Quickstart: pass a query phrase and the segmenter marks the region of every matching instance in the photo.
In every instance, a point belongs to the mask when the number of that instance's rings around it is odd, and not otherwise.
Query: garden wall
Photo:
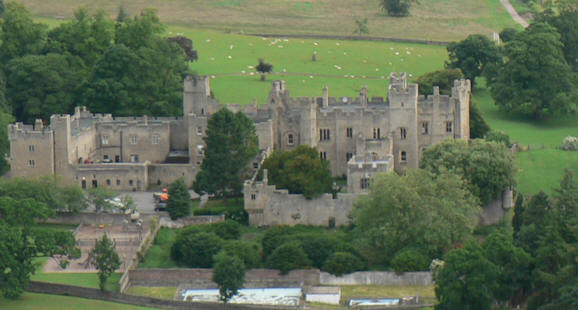
[[[408,272],[401,274],[397,274],[394,272],[380,272],[369,271],[365,272],[356,272],[338,277],[325,272],[320,272],[320,285],[383,285],[418,286],[433,285],[433,281],[431,272]]]
[[[225,215],[198,215],[196,216],[191,216],[179,219],[173,221],[169,217],[165,216],[161,217],[159,222],[161,227],[164,227],[173,229],[177,229],[193,225],[212,224],[221,222],[225,220]]]
[[[344,40],[352,40],[375,41],[389,42],[412,43],[433,45],[446,46],[451,42],[444,41],[422,40],[418,39],[396,38],[387,37],[365,36],[356,36],[334,35],[318,35],[296,34],[250,34],[250,35],[263,37],[282,38],[292,38],[315,39]]]
[[[75,225],[80,223],[89,224],[121,225],[122,225],[124,220],[129,219],[128,215],[120,214],[101,213],[87,212],[78,212],[80,213],[70,214],[65,213],[63,214],[58,214],[54,218],[50,218],[42,222],[48,223],[63,224],[73,224]],[[147,222],[152,215],[141,214],[141,219],[146,222]]]
[[[107,301],[148,307],[170,309],[198,309],[202,310],[223,309],[224,305],[215,303],[196,303],[171,300],[165,300],[141,296],[130,295],[117,292],[102,292],[97,289],[74,286],[42,282],[30,281],[30,285],[26,290],[33,293],[60,295]],[[294,309],[294,307],[270,306],[244,305],[227,304],[226,309]]]
[[[130,286],[174,286],[185,285],[191,288],[218,288],[217,284],[212,281],[212,269],[188,269],[175,268],[171,269],[140,269],[130,270],[128,274]],[[246,272],[244,286],[248,288],[287,287],[299,287],[319,284],[319,277],[320,271],[315,269],[303,270],[294,270],[285,275],[280,275],[278,270],[264,269],[251,269]]]

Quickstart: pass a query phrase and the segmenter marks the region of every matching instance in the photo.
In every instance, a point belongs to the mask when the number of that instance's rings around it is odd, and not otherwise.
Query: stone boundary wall
[[[225,220],[225,215],[201,215],[203,216],[197,215],[199,216],[191,216],[172,221],[168,216],[161,216],[159,223],[161,227],[171,228],[172,229],[176,229],[194,225],[212,224],[221,222]]]
[[[201,289],[208,288],[217,288],[217,284],[212,281],[212,269],[189,269],[174,268],[170,269],[136,269],[128,271],[130,286],[177,286],[184,285],[191,288],[197,288]],[[251,269],[246,272],[245,279],[245,287],[250,288],[277,287],[298,287],[315,285],[319,285],[320,271],[316,269],[298,270],[294,270],[285,275],[280,275],[278,270],[264,269]]]
[[[56,217],[48,219],[40,222],[54,224],[72,224],[76,225],[81,224],[94,224],[117,225],[122,225],[124,220],[129,219],[127,215],[122,214],[102,213],[97,214],[93,212],[81,212],[73,214],[60,213],[56,215]],[[151,215],[141,214],[142,221],[148,221]]]
[[[225,305],[216,303],[197,303],[172,300],[166,300],[147,297],[130,295],[117,292],[102,292],[98,289],[43,282],[31,281],[26,291],[34,293],[68,296],[99,300],[147,307],[169,309],[197,309],[201,310],[222,309],[295,309],[295,307],[249,305],[241,305],[229,304]]]
[[[320,272],[320,284],[323,285],[394,285],[417,286],[433,285],[432,272],[408,272],[401,274],[397,274],[394,272],[385,272],[365,271],[363,272],[356,272],[338,277],[325,272]]]
[[[452,42],[444,41],[423,40],[417,39],[395,38],[387,37],[365,36],[356,36],[334,35],[318,35],[296,34],[260,34],[249,34],[247,35],[274,38],[292,38],[315,39],[345,40],[380,41],[387,42],[412,43],[444,46],[448,45]]]

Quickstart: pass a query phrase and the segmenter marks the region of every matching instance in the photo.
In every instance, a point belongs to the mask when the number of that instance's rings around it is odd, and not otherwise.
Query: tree
[[[433,92],[433,87],[438,85],[440,94],[450,95],[455,80],[459,80],[465,78],[460,69],[444,69],[439,71],[430,72],[418,77],[415,82],[419,85],[419,93],[423,95],[431,95]]]
[[[188,190],[182,178],[180,178],[174,182],[170,185],[168,190],[169,198],[167,204],[167,210],[172,220],[173,220],[191,215],[191,207],[190,202],[191,198]]]
[[[4,297],[14,299],[20,296],[28,285],[30,276],[34,273],[35,267],[32,260],[36,253],[33,239],[29,237],[26,230],[20,227],[12,226],[0,222],[0,292]]]
[[[0,222],[9,225],[31,227],[35,222],[35,220],[48,218],[50,216],[54,215],[53,211],[47,208],[45,204],[30,198],[21,199],[17,199],[3,196],[5,197],[0,197]]]
[[[379,4],[382,10],[390,16],[395,17],[405,17],[410,15],[410,8],[412,3],[419,2],[416,0],[379,0]]]
[[[555,189],[555,195],[557,199],[556,207],[561,214],[569,218],[578,218],[578,183],[574,180],[572,171],[569,169],[565,169],[564,175],[560,183],[560,187],[557,189]]]
[[[449,310],[453,309],[474,310],[490,310],[494,299],[493,294],[497,286],[497,277],[498,269],[492,262],[485,257],[485,254],[481,247],[475,242],[469,242],[463,248],[451,251],[446,255],[444,264],[435,276],[436,285],[435,290],[436,296],[439,302],[435,307],[436,310]]]
[[[489,131],[484,137],[486,141],[499,143],[505,145],[508,149],[512,145],[509,137],[505,132],[501,131],[497,131],[493,130],[494,131]]]
[[[393,258],[391,262],[391,268],[396,272],[400,273],[404,272],[417,271],[425,271],[429,268],[431,261],[429,255],[419,248],[415,247],[409,247],[399,251]]]
[[[173,43],[177,44],[180,48],[182,48],[186,56],[185,60],[188,61],[194,61],[198,60],[198,55],[197,51],[193,49],[193,44],[192,40],[186,37],[182,36],[174,36],[176,37],[171,37],[167,38],[167,41]]]
[[[513,40],[515,36],[518,32],[518,30],[514,28],[504,28],[499,34],[499,36],[501,40],[503,43],[507,43]]]
[[[355,31],[354,29],[353,34],[356,34],[360,36],[364,34],[369,34],[369,29],[367,25],[368,23],[368,19],[366,18],[362,19],[358,19],[356,18],[355,22],[356,26]]]
[[[228,256],[236,256],[240,258],[246,268],[247,269],[259,268],[261,262],[261,258],[258,245],[254,243],[245,242],[240,240],[229,240],[224,243],[221,252],[225,252]]]
[[[463,181],[457,176],[448,172],[435,176],[426,170],[408,171],[403,177],[393,173],[377,175],[373,180],[369,195],[358,197],[354,204],[354,208],[351,214],[353,221],[357,238],[364,246],[366,250],[383,259],[382,264],[388,264],[395,254],[400,250],[409,246],[415,246],[423,248],[430,255],[435,256],[440,255],[456,243],[465,240],[471,233],[478,220],[479,208],[477,199],[467,190]]]
[[[274,184],[277,188],[288,189],[290,193],[297,194],[302,194],[308,199],[316,197],[324,193],[328,193],[332,191],[332,185],[333,181],[328,162],[320,159],[319,154],[316,148],[305,145],[299,145],[294,151],[282,152],[276,151],[263,162],[262,169],[268,169],[268,179],[269,184]]]
[[[235,221],[231,220],[225,220],[225,221],[212,225],[214,231],[216,235],[225,240],[231,240],[238,239],[241,234],[241,225]]]
[[[0,0],[0,18],[2,17],[5,11],[5,7],[4,0]]]
[[[214,257],[215,265],[213,269],[213,281],[219,286],[220,298],[225,304],[234,296],[238,293],[238,289],[243,288],[245,273],[245,267],[241,259],[236,256],[231,256],[224,252],[221,252]]]
[[[94,207],[96,212],[107,211],[113,207],[109,200],[116,196],[114,192],[105,188],[91,188],[88,192],[88,199]]]
[[[130,18],[126,11],[126,10],[123,4],[122,3],[119,7],[118,13],[116,18],[116,22],[118,23],[122,23],[129,19]]]
[[[258,140],[253,122],[244,113],[240,112],[234,113],[225,108],[212,115],[209,120],[207,126],[206,135],[203,139],[206,145],[205,157],[202,162],[201,169],[197,175],[193,185],[194,189],[197,193],[206,193],[220,197],[223,197],[225,204],[227,196],[232,196],[240,194],[241,189],[244,176],[242,172],[251,159],[257,155],[258,149]]]
[[[499,50],[495,43],[485,36],[477,34],[472,34],[462,41],[450,43],[447,47],[447,49],[449,56],[449,61],[446,62],[446,67],[449,68],[460,69],[466,78],[470,80],[472,85],[472,90],[474,87],[476,77],[480,76],[488,64],[498,63],[501,59]]]
[[[17,120],[32,124],[38,117],[46,121],[54,114],[70,113],[77,102],[77,97],[83,78],[82,63],[75,57],[58,54],[49,54],[45,55],[28,55],[14,59],[6,65],[7,84],[6,91],[8,101]]]
[[[258,73],[259,72],[261,75],[261,81],[265,81],[267,72],[268,73],[271,73],[273,69],[273,65],[264,62],[264,60],[260,58],[259,61],[258,65],[255,67]]]
[[[473,140],[471,144],[461,140],[448,139],[440,143],[430,146],[425,150],[419,167],[430,171],[437,175],[444,174],[447,170],[455,173],[464,179],[470,191],[485,205],[494,199],[498,198],[505,189],[515,184],[515,175],[516,169],[511,155],[506,147],[502,144],[480,140]]]
[[[559,14],[549,14],[549,12],[545,12],[537,17],[537,21],[545,22],[556,28],[560,35],[560,40],[563,45],[562,50],[567,63],[573,68],[575,72],[578,71],[578,12],[574,1],[574,7],[563,8],[559,10]]]
[[[92,265],[96,267],[98,271],[99,283],[99,287],[101,291],[105,291],[106,287],[106,282],[109,277],[121,266],[121,262],[115,248],[115,245],[112,240],[109,239],[105,233],[101,240],[97,240],[94,247],[89,254],[89,260]]]
[[[543,23],[534,23],[525,30],[516,35],[516,37],[505,46],[505,53],[507,60],[493,81],[490,81],[491,94],[500,109],[507,112],[518,112],[539,119],[543,119],[548,116],[553,116],[576,111],[575,99],[578,98],[578,92],[573,85],[571,71],[563,55],[560,35],[555,28]]]
[[[213,233],[193,231],[185,231],[177,237],[171,248],[171,258],[180,264],[192,268],[211,268],[213,265],[213,256],[217,254],[221,249],[224,241]]]
[[[288,242],[276,248],[268,258],[266,263],[268,268],[274,269],[278,269],[282,275],[286,274],[290,271],[296,269],[304,268],[308,268],[311,266],[311,262],[304,251],[300,242],[296,241],[297,242]]]
[[[484,138],[491,129],[489,125],[486,121],[481,110],[475,101],[471,99],[470,104],[469,116],[470,118],[470,139],[479,139]]]
[[[359,258],[352,254],[347,252],[336,252],[329,256],[322,269],[334,275],[339,276],[361,270],[364,268],[364,264]]]
[[[5,155],[9,154],[10,150],[10,143],[8,139],[8,125],[14,121],[14,118],[8,113],[1,112],[5,108],[2,108],[2,86],[0,81],[0,176],[7,172],[10,168],[9,163],[5,160]]]
[[[45,25],[34,22],[28,10],[22,4],[15,2],[9,2],[6,6],[6,8],[0,21],[0,42],[2,42],[2,48],[0,48],[0,67],[13,59],[27,55],[36,55],[42,52],[46,39],[46,27]]]

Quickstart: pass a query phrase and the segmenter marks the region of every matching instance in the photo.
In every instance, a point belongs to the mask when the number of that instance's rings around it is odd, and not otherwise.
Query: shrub
[[[224,252],[228,255],[233,255],[239,257],[243,262],[246,268],[249,269],[260,267],[261,259],[258,245],[254,243],[250,243],[237,240],[231,240],[225,242],[222,248],[222,252]]]
[[[399,273],[411,271],[421,271],[428,270],[431,261],[429,257],[421,250],[417,248],[413,247],[409,247],[401,250],[394,256],[391,262],[391,268],[395,271]]]
[[[290,270],[303,268],[307,268],[311,267],[311,262],[304,251],[301,244],[298,242],[289,242],[280,246],[273,251],[267,260],[267,267],[280,270],[281,274],[287,274]]]
[[[223,244],[223,240],[213,233],[199,232],[192,230],[179,235],[173,244],[171,250],[171,258],[178,263],[185,266],[193,268],[211,268],[213,264],[213,256],[217,254],[220,251]]]
[[[563,150],[572,151],[577,151],[578,149],[578,139],[577,137],[569,136],[563,139],[562,148]]]
[[[510,147],[511,145],[509,136],[506,133],[502,131],[495,131],[493,130],[486,134],[485,139],[487,141],[495,142],[499,143],[503,143],[506,147]]]
[[[322,269],[323,270],[335,275],[339,276],[360,270],[364,269],[364,264],[359,258],[354,255],[350,253],[344,252],[335,252],[327,259]]]
[[[215,234],[221,238],[226,240],[237,239],[240,237],[241,231],[240,224],[232,220],[226,220],[220,223],[214,224],[212,228]]]
[[[247,212],[246,211],[243,206],[238,206],[240,207],[228,208],[226,209],[224,213],[225,217],[227,220],[231,220],[243,225],[248,225],[249,221],[249,217]]]
[[[275,249],[288,239],[288,236],[296,233],[295,227],[283,226],[277,226],[271,228],[265,232],[262,241],[263,252],[265,257],[269,256]]]

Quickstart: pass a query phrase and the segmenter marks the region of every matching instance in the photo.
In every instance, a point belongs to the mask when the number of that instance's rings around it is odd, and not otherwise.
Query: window
[[[320,141],[323,141],[330,140],[330,130],[328,129],[320,129]]]
[[[370,179],[368,178],[361,178],[360,186],[362,190],[367,189],[368,189],[370,184]]]
[[[120,179],[117,179],[116,181],[116,185],[119,186],[121,185],[121,183]]]
[[[292,134],[288,134],[287,139],[287,144],[290,145],[294,145],[294,135]]]
[[[380,128],[373,128],[373,139],[380,139]]]
[[[406,151],[401,151],[400,158],[401,162],[404,163],[407,161],[407,155]]]
[[[28,164],[30,168],[31,166],[32,168],[35,167],[35,160],[29,160]]]
[[[134,183],[132,179],[130,179],[129,182],[129,186],[133,186]]]
[[[111,185],[111,180],[109,179],[106,180],[106,185],[109,186]]]
[[[353,137],[353,129],[351,128],[346,128],[346,137],[351,138]]]
[[[130,144],[137,144],[137,136],[135,135],[131,135],[129,138]]]
[[[34,152],[35,150],[35,146],[33,145],[29,145],[28,148],[29,153],[30,152]]]
[[[200,125],[198,128],[197,126],[197,135],[202,135],[203,133],[203,129]]]
[[[347,152],[346,155],[346,162],[350,162],[348,161],[353,157],[353,153]]]
[[[452,123],[453,122],[450,121],[446,122],[446,131],[447,133],[451,133],[452,131]]]
[[[256,169],[260,168],[259,167],[259,163],[258,162],[254,162],[253,164],[253,168]]]
[[[152,144],[159,144],[160,137],[158,136],[160,135],[153,135],[152,138]]]
[[[325,160],[327,159],[327,155],[326,152],[322,151],[320,153],[320,158],[321,160]]]
[[[197,146],[197,152],[199,156],[203,156],[204,152],[203,151],[204,146],[200,144],[198,145]]]
[[[134,154],[131,154],[130,157],[130,161],[133,162],[138,162],[139,160],[138,155]]]
[[[401,140],[405,140],[407,137],[407,129],[405,128],[400,128],[400,138]]]
[[[102,135],[101,138],[102,145],[108,145],[109,143],[109,136],[107,135]]]
[[[421,133],[424,135],[428,135],[429,133],[429,122],[422,122]]]
[[[256,200],[256,194],[251,194],[251,200]]]

